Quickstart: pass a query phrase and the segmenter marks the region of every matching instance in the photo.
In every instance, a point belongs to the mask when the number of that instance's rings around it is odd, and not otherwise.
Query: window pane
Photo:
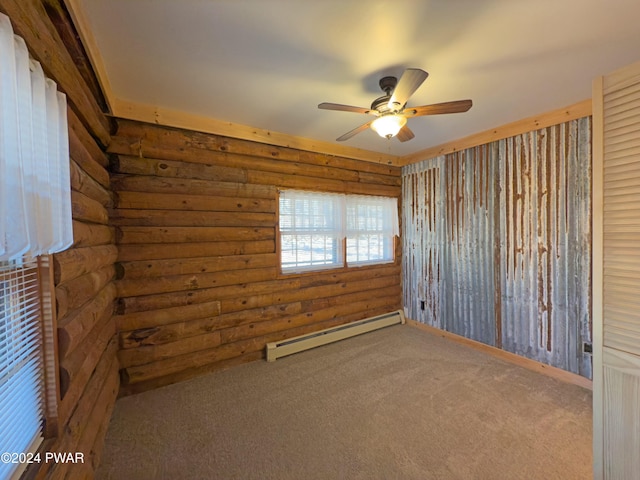
[[[341,195],[298,191],[285,191],[280,194],[280,233],[281,265],[283,271],[295,272],[343,266],[342,240],[343,236],[343,200]]]
[[[36,260],[0,262],[0,452],[28,452],[41,438],[44,409],[44,388],[41,325],[38,270]],[[17,465],[9,463],[0,464],[0,478],[5,478]]]
[[[347,264],[362,263],[375,263],[390,262],[394,260],[393,251],[393,239],[379,234],[371,233],[373,234],[364,234],[348,237],[347,242]]]
[[[348,196],[346,201],[347,215],[347,263],[351,265],[357,264],[378,263],[390,262],[394,260],[393,237],[398,234],[397,215],[397,200],[393,198],[368,196]]]

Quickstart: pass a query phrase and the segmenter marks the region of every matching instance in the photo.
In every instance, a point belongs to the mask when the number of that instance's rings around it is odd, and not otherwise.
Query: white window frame
[[[297,190],[281,190],[279,194],[278,249],[280,257],[280,266],[282,274],[291,274],[395,262],[395,237],[399,235],[397,198],[365,195],[354,195]],[[376,215],[366,215],[371,211]]]

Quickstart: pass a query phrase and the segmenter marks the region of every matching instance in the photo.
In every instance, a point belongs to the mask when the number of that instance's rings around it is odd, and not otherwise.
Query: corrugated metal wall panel
[[[441,277],[444,260],[440,254],[445,251],[446,236],[443,209],[443,200],[445,196],[440,193],[443,187],[445,178],[441,173],[444,157],[438,157],[431,160],[405,167],[406,175],[403,179],[403,238],[403,269],[404,275],[403,302],[406,310],[411,312],[411,318],[438,328],[444,328],[441,320],[440,309],[441,291],[444,287]],[[406,231],[421,232],[420,235],[405,236]]]
[[[444,299],[443,326],[446,330],[492,345],[496,343],[496,332],[493,296],[494,284],[493,240],[494,236],[493,218],[494,184],[487,181],[493,177],[492,170],[495,163],[491,157],[492,146],[485,145],[449,155],[445,162],[446,196],[445,220],[447,234],[445,259],[446,263],[443,274],[447,294]]]
[[[590,288],[591,236],[591,118],[584,118],[408,166],[403,170],[404,210],[404,303],[407,317],[591,378],[591,358],[582,351],[583,342],[591,342]]]

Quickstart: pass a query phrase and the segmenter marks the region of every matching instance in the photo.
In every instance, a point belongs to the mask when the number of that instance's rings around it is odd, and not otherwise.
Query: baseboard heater
[[[402,309],[393,312],[369,318],[311,333],[288,339],[277,342],[271,342],[266,345],[266,353],[267,361],[272,362],[279,358],[320,346],[396,324],[405,324],[405,318]]]

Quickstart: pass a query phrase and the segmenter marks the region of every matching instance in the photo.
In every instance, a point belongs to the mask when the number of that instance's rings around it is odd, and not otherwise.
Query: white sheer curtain
[[[390,197],[355,195],[348,195],[346,198],[347,216],[347,235],[374,231],[390,237],[399,236],[399,229],[397,199]]]
[[[25,255],[34,256],[61,251],[70,246],[73,240],[71,215],[69,154],[65,95],[57,91],[55,82],[46,78],[40,65],[29,58],[27,47],[22,39],[14,35],[8,16],[0,14],[0,261],[17,259]]]

